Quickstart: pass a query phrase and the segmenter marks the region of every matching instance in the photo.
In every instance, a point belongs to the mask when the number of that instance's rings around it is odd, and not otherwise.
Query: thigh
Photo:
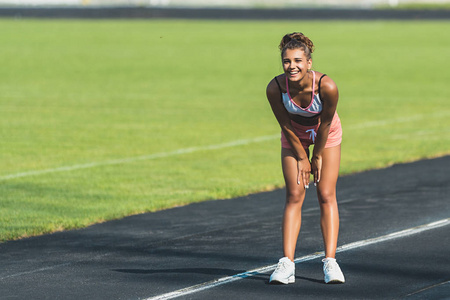
[[[341,153],[341,145],[324,149],[322,155],[322,169],[320,183],[317,189],[330,191],[335,190],[336,185],[339,173]]]
[[[282,148],[282,169],[288,195],[296,195],[301,194],[304,189],[301,185],[297,184],[298,174],[298,162],[296,157],[291,149],[286,148]]]

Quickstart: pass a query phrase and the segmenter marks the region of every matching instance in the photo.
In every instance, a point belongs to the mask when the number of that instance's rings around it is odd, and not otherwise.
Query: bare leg
[[[305,189],[303,185],[297,185],[298,167],[297,160],[291,150],[283,148],[282,151],[282,163],[283,173],[286,185],[286,202],[284,211],[282,231],[284,256],[288,257],[292,262],[294,259],[296,246],[301,224],[301,210],[305,195]]]
[[[317,186],[317,191],[319,203],[321,211],[321,226],[324,243],[326,257],[335,258],[339,229],[339,216],[336,195],[336,185],[339,172],[341,152],[341,145],[330,148],[324,148],[322,156],[322,174],[321,179]]]

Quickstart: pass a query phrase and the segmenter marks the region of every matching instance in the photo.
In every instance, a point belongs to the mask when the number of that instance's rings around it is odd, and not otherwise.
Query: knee
[[[286,197],[286,202],[287,204],[291,204],[302,205],[304,199],[305,193],[301,191],[296,190],[294,191],[288,191]]]
[[[320,204],[323,205],[332,205],[336,203],[336,193],[335,189],[318,189],[318,199]]]

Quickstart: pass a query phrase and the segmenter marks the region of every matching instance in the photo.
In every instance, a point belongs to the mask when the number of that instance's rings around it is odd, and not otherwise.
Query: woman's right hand
[[[300,185],[302,184],[305,188],[305,189],[309,188],[310,177],[311,171],[311,165],[308,159],[299,159],[298,162],[298,173],[297,184]]]

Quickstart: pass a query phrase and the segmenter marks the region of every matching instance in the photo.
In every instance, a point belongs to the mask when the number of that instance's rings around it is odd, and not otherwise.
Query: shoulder
[[[331,77],[325,74],[318,72],[316,72],[318,79],[320,82],[320,90],[326,92],[332,92],[337,91],[337,86],[333,79],[331,79]]]
[[[336,84],[332,78],[327,75],[324,74],[319,72],[316,72],[317,77],[319,78],[320,84],[320,91],[323,96],[337,96],[338,92],[338,88]]]
[[[275,76],[268,84],[266,90],[267,96],[279,96],[280,94],[280,88],[283,89],[283,87],[281,83],[282,82],[282,76],[284,75],[277,75],[279,76]],[[278,80],[278,84],[277,82]]]

